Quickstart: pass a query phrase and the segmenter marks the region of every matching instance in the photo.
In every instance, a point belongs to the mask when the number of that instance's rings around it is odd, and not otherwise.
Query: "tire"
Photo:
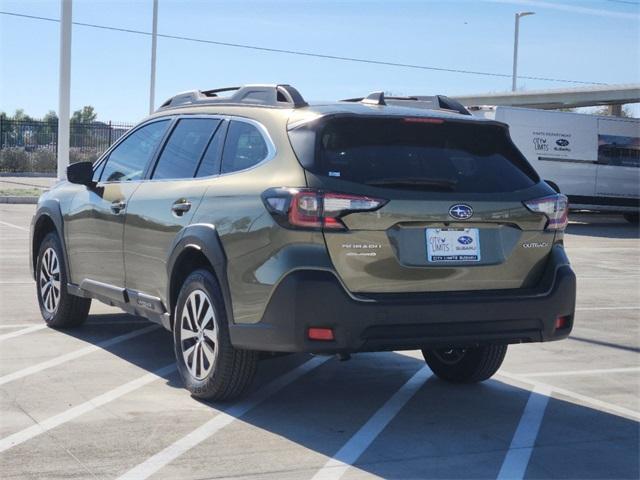
[[[628,222],[635,225],[638,225],[640,218],[640,214],[636,213],[625,213],[627,214],[623,214],[624,219]]]
[[[186,387],[194,397],[209,400],[229,400],[242,395],[251,384],[257,368],[258,352],[236,349],[231,344],[226,313],[218,284],[212,273],[207,270],[199,269],[190,274],[184,283],[179,294],[174,317],[174,348],[179,372]]]
[[[36,265],[36,284],[37,296],[41,314],[46,323],[50,327],[60,329],[76,327],[84,323],[87,319],[92,300],[75,296],[68,293],[66,271],[63,252],[60,241],[56,233],[49,233],[45,237],[39,247]]]
[[[426,362],[436,376],[444,380],[454,383],[477,383],[491,378],[500,367],[505,357],[507,349],[507,345],[492,345],[480,347],[462,349],[458,348],[449,349],[421,350]]]

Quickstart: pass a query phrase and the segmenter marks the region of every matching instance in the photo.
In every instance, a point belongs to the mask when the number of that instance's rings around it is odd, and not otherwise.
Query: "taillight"
[[[548,219],[545,229],[548,230],[564,230],[568,223],[568,200],[566,196],[561,194],[555,194],[539,198],[530,200],[523,202],[524,204],[530,211],[538,213],[543,213]]]
[[[263,192],[262,197],[265,205],[268,210],[281,225],[291,228],[339,230],[347,230],[340,218],[350,213],[375,210],[386,204],[387,200],[365,196],[331,192],[305,188],[274,188]]]

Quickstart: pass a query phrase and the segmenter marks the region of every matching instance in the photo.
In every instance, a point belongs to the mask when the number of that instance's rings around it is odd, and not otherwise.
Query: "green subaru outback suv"
[[[472,117],[462,105],[444,96],[387,98],[381,93],[339,102],[309,105],[295,88],[287,85],[261,85],[178,94],[115,143],[96,163],[73,163],[67,170],[68,179],[41,197],[32,224],[31,260],[41,312],[49,327],[75,327],[86,320],[92,298],[158,322],[173,332],[178,370],[193,396],[222,400],[241,394],[251,382],[261,352],[306,352],[347,356],[352,352],[421,349],[428,365],[439,378],[455,382],[476,382],[490,378],[502,364],[508,344],[557,340],[567,337],[573,325],[576,283],[563,246],[563,231],[567,223],[567,200],[542,181],[511,141],[506,124]]]

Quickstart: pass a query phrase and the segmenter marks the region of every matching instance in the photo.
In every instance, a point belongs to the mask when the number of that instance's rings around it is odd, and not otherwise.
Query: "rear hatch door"
[[[554,240],[554,234],[544,230],[547,218],[524,207],[523,201],[547,195],[551,192],[512,143],[504,126],[492,122],[457,121],[416,117],[385,117],[337,116],[318,124],[313,161],[306,160],[308,186],[315,189],[361,195],[386,200],[378,210],[349,213],[340,219],[347,229],[339,231],[325,229],[324,236],[331,259],[341,280],[350,291],[364,293],[397,293],[508,289],[532,287],[539,281]]]

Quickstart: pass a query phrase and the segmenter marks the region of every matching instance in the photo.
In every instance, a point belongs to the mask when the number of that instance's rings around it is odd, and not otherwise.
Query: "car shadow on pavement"
[[[186,453],[179,461],[188,462],[191,473],[224,477],[259,474],[276,478],[309,478],[343,447],[360,429],[424,364],[420,359],[393,352],[357,354],[344,363],[332,358],[255,406],[211,439]],[[364,451],[344,478],[355,478],[363,472],[385,478],[407,479],[424,478],[495,478],[500,470],[530,396],[539,394],[496,380],[470,385],[452,385],[431,376]],[[638,478],[640,474],[637,453],[640,438],[638,421],[552,397],[548,403],[526,472],[526,478]],[[159,328],[129,340],[105,347],[106,351],[149,371],[154,371],[174,361],[171,333]],[[106,333],[118,335],[147,326],[143,323],[131,323],[136,317],[124,315],[93,315],[82,328],[64,333],[91,343],[103,343]],[[260,362],[256,381],[244,401],[251,398],[260,388],[312,358],[308,355],[296,354],[265,359]],[[200,402],[218,411],[232,412],[237,402]],[[164,377],[168,386],[182,389],[180,378],[175,373]],[[228,461],[240,453],[242,461]]]

